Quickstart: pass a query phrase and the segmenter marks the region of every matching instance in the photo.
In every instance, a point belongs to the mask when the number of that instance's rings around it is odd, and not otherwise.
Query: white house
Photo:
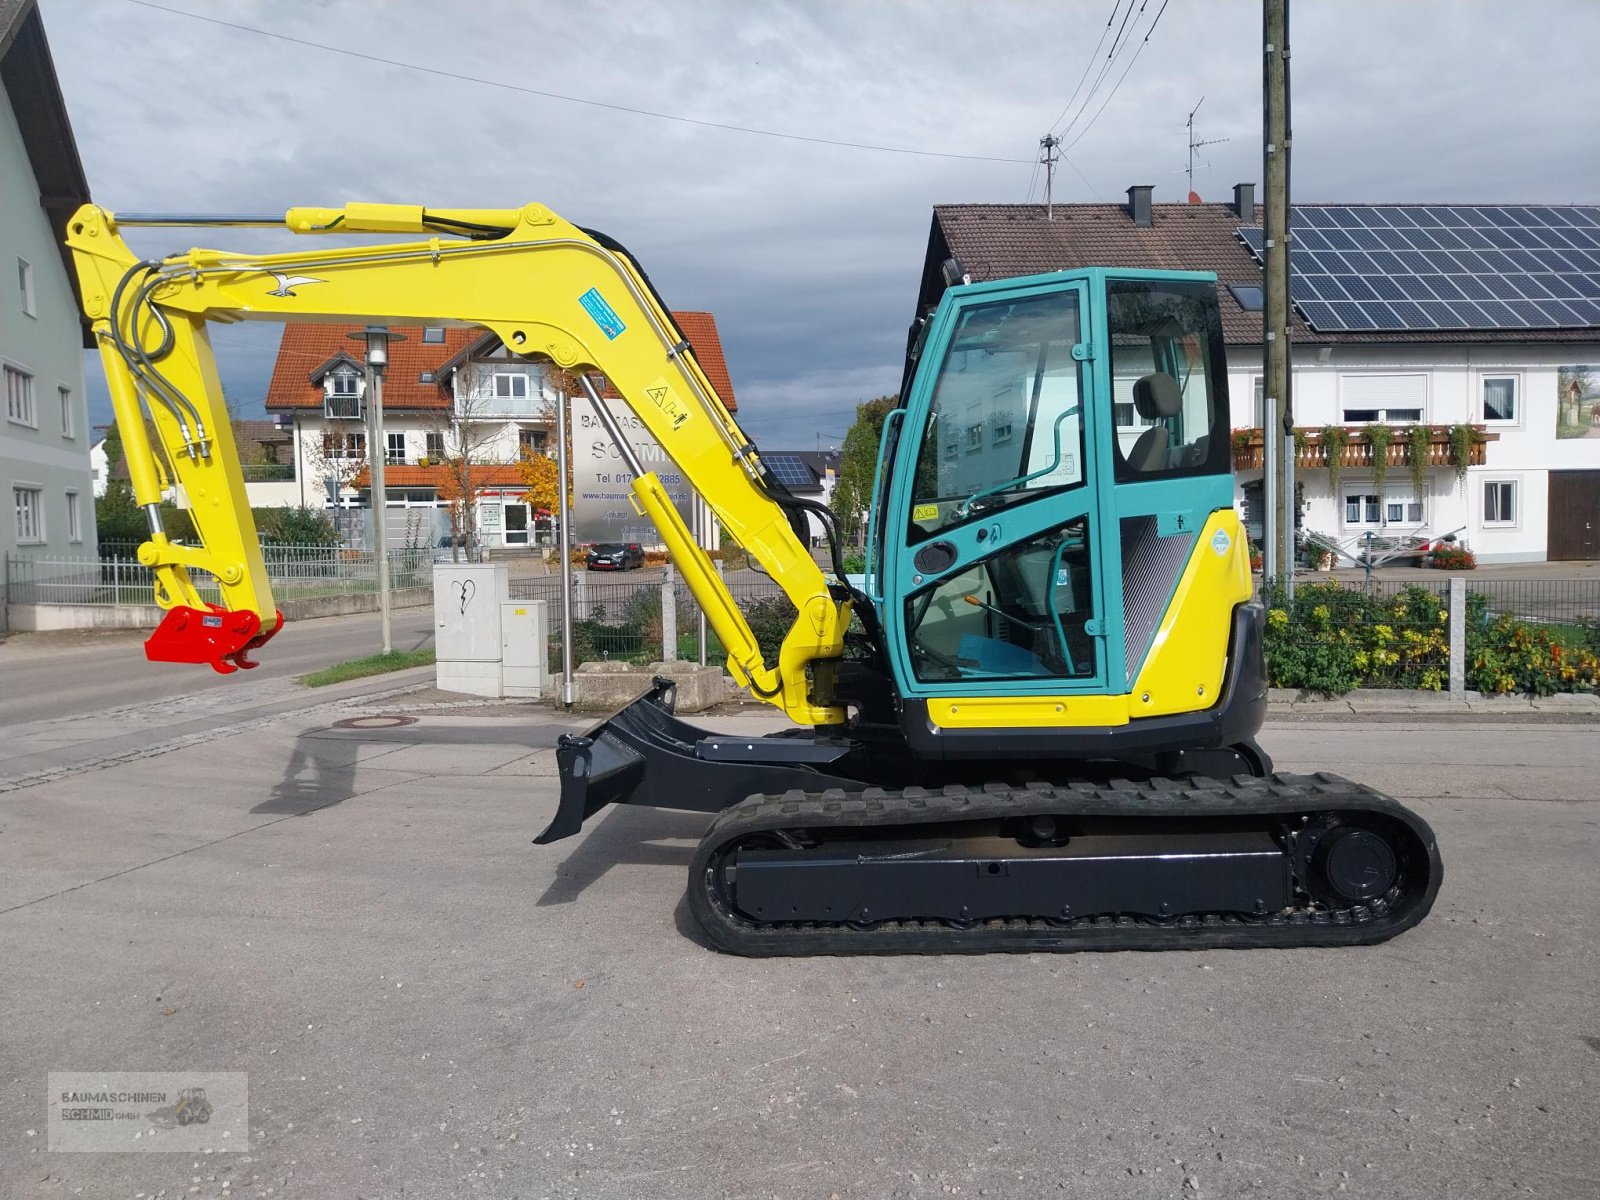
[[[1376,205],[1298,205],[1293,209],[1293,416],[1302,441],[1296,476],[1303,489],[1302,527],[1348,543],[1370,531],[1433,538],[1454,532],[1486,563],[1600,558],[1600,208],[1585,206]],[[934,212],[917,311],[926,312],[943,293],[942,264],[953,256],[975,281],[1089,266],[1214,271],[1229,365],[1238,495],[1256,537],[1260,527],[1262,296],[1260,211],[1250,185],[1238,185],[1231,204],[1154,204],[1148,187],[1129,188],[1128,204],[1056,204],[1052,219],[1037,205],[941,205]],[[1389,469],[1377,487],[1364,429],[1376,423],[1390,429]],[[1347,446],[1336,489],[1327,468],[1322,430],[1341,429]],[[1413,428],[1426,440],[1426,470],[1418,490],[1407,465]],[[1475,432],[1460,479],[1451,445],[1463,425]]]
[[[88,343],[76,292],[76,278],[63,243],[66,219],[89,195],[35,0],[0,5],[0,83],[6,100],[0,107],[0,361],[5,407],[0,429],[0,490],[7,495],[10,510],[0,522],[0,555],[20,554],[39,561],[96,555],[97,545],[89,448],[92,436],[85,403],[82,352]]]

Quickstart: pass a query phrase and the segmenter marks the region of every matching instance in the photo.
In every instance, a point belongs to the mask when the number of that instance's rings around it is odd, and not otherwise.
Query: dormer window
[[[362,415],[360,377],[353,368],[342,367],[328,373],[325,398],[325,415],[331,419],[360,419]]]

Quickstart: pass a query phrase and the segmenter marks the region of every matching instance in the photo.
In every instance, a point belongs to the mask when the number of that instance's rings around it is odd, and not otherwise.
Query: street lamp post
[[[369,491],[372,509],[372,537],[374,545],[376,577],[382,636],[382,652],[386,655],[392,652],[392,628],[388,549],[386,530],[386,492],[384,470],[387,452],[383,428],[382,379],[388,360],[389,342],[404,340],[404,336],[379,326],[369,326],[346,336],[365,343],[365,386],[364,407],[369,465]]]

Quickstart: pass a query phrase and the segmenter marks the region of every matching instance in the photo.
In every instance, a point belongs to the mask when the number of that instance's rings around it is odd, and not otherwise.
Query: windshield
[[[942,364],[919,452],[908,541],[914,543],[993,508],[1084,483],[1084,429],[1081,407],[1080,365],[1072,356],[1072,347],[1081,340],[1077,291],[1064,291],[970,307],[962,311]]]
[[[593,552],[599,554],[609,554],[622,552],[625,547],[621,544],[600,544],[595,547]]]

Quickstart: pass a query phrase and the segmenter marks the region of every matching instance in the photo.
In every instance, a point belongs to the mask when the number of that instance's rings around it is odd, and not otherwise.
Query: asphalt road
[[[381,651],[379,616],[375,613],[291,622],[257,654],[258,668],[224,677],[204,666],[148,662],[141,647],[145,633],[130,631],[80,631],[40,634],[13,634],[0,644],[0,728],[43,719],[79,716],[117,707],[211,694],[220,699],[245,694],[265,680],[289,679],[334,663]],[[432,644],[432,608],[418,607],[394,611],[391,640],[397,649],[414,649]]]
[[[1418,928],[1380,947],[1346,950],[749,961],[715,955],[685,933],[682,900],[686,865],[705,818],[624,808],[595,817],[580,837],[548,848],[528,844],[555,806],[554,736],[569,724],[539,710],[465,709],[393,729],[334,729],[338,717],[404,708],[393,699],[278,711],[102,770],[87,756],[55,778],[0,794],[0,1192],[10,1197],[820,1197],[920,1196],[1562,1198],[1600,1193],[1600,1023],[1596,1009],[1600,742],[1595,725],[1526,725],[1509,718],[1440,726],[1405,716],[1349,725],[1270,725],[1263,739],[1284,769],[1337,769],[1405,798],[1435,826],[1447,867],[1436,911]],[[247,1071],[251,1128],[248,1152],[200,1155],[50,1153],[44,1145],[47,1071],[133,1069]],[[740,716],[717,725],[757,733],[774,723]]]

